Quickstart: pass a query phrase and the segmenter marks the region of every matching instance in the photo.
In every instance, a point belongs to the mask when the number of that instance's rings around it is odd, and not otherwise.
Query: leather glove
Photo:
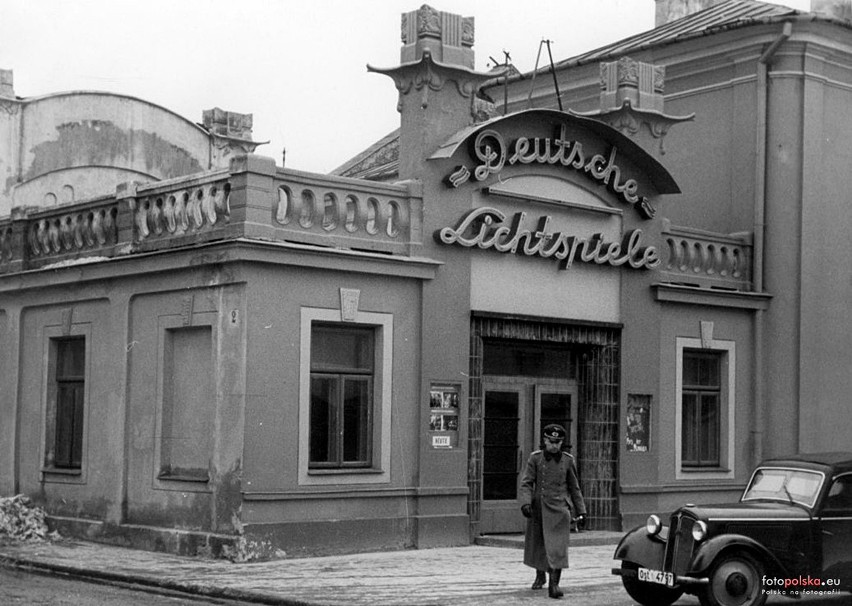
[[[521,506],[521,511],[524,517],[529,518],[530,518],[532,514],[531,509],[531,505],[527,504],[525,504]]]
[[[584,514],[579,514],[576,519],[578,529],[584,529],[586,525],[586,515]]]

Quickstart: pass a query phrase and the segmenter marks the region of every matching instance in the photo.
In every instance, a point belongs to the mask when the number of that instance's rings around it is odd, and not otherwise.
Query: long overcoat
[[[525,533],[524,564],[539,570],[569,568],[568,551],[572,510],[574,515],[586,514],[586,509],[579,485],[573,456],[563,451],[558,460],[545,458],[543,450],[532,452],[527,462],[519,494],[520,505],[531,504],[532,516],[527,519]]]

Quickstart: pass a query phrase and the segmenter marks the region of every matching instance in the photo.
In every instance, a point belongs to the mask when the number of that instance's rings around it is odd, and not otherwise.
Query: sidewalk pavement
[[[264,604],[303,606],[418,606],[467,603],[520,604],[537,602],[547,594],[529,589],[534,572],[522,564],[522,535],[481,537],[481,545],[267,561],[251,563],[233,563],[226,561],[184,557],[67,539],[51,542],[0,544],[0,565],[56,573],[105,582],[128,583],[151,588]],[[571,535],[570,569],[564,571],[561,585],[567,595],[596,587],[620,585],[619,578],[611,574],[613,549],[621,533],[597,531],[588,531]]]

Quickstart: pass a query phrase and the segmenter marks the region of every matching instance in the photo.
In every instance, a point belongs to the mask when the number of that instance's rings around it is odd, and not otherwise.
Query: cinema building
[[[519,472],[546,422],[567,427],[594,529],[622,529],[667,506],[736,497],[756,459],[785,452],[849,448],[849,439],[837,421],[852,386],[852,334],[845,303],[851,299],[852,213],[844,178],[852,137],[852,32],[841,18],[744,0],[729,0],[666,23],[676,7],[660,3],[658,28],[555,65],[556,79],[473,69],[473,20],[424,7],[403,15],[401,65],[370,70],[389,77],[399,91],[400,128],[328,176],[293,170],[255,153],[250,116],[211,110],[200,126],[138,99],[93,93],[17,98],[8,71],[0,91],[3,188],[0,205],[0,494],[27,493],[47,509],[60,532],[144,548],[239,558],[468,544],[481,535],[521,531],[516,498]]]

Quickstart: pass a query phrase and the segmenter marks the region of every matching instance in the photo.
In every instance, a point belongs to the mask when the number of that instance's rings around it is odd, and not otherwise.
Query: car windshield
[[[759,468],[753,475],[751,480],[742,497],[741,501],[765,499],[776,500],[787,502],[795,502],[808,507],[813,507],[819,492],[824,477],[822,473],[813,471],[797,469],[767,468]]]

